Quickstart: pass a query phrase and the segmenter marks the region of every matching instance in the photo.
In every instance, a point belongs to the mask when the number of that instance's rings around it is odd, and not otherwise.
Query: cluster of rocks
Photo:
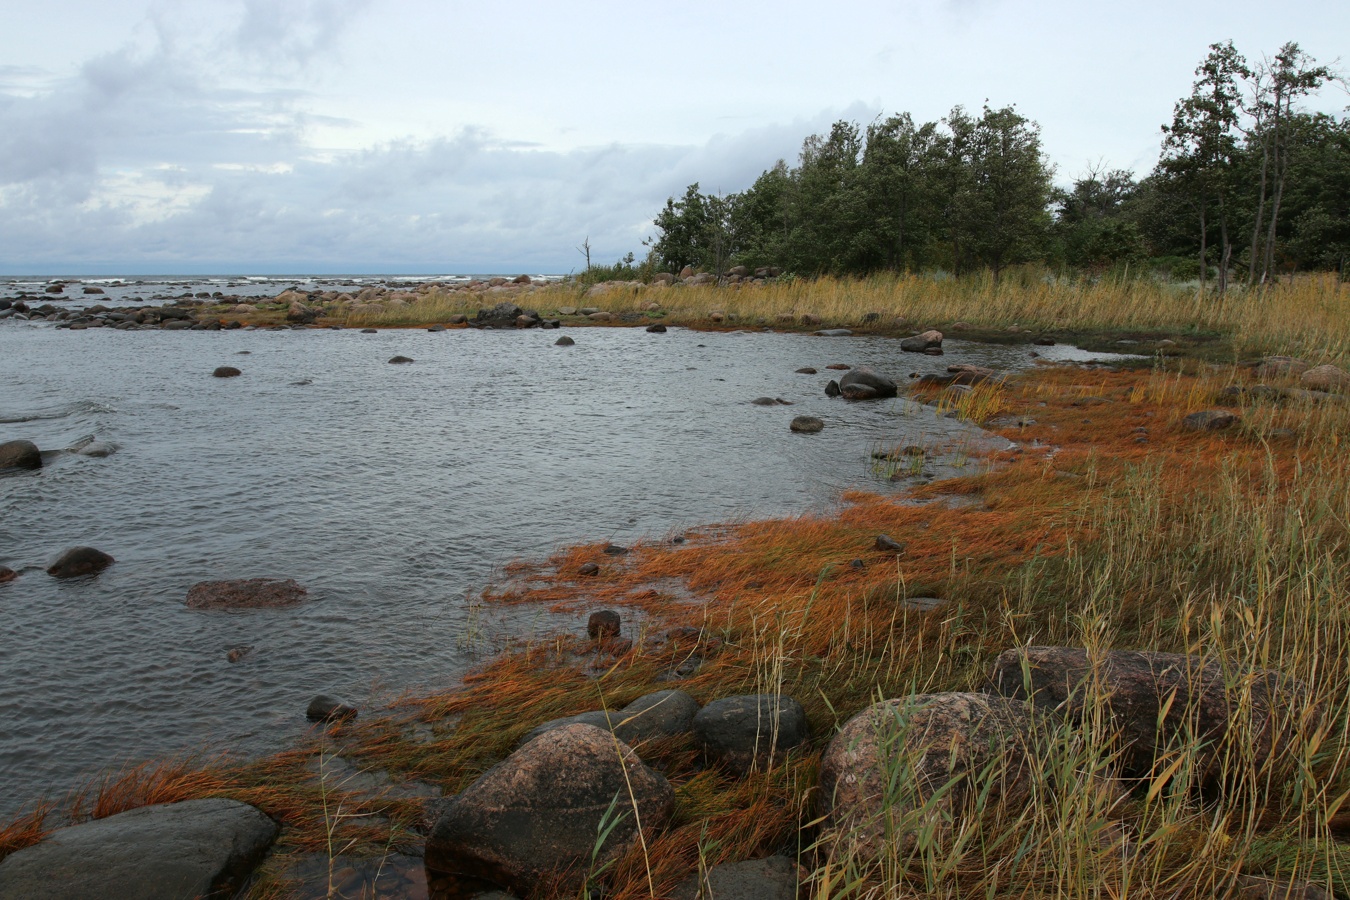
[[[0,320],[7,319],[53,322],[59,327],[74,330],[84,330],[92,328],[112,328],[120,330],[218,330],[228,327],[243,327],[239,322],[223,326],[218,319],[200,318],[200,305],[147,306],[110,308],[98,304],[82,309],[60,309],[49,304],[31,305],[22,300],[0,300]]]
[[[68,549],[44,570],[50,576],[61,580],[97,575],[116,561],[108,554],[94,548],[82,546]],[[18,577],[18,573],[6,566],[0,566],[0,584],[12,581]]]

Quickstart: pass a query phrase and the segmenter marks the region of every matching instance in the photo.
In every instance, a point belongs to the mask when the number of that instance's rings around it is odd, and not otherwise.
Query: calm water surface
[[[892,489],[869,466],[869,452],[881,444],[964,441],[958,426],[904,400],[849,404],[823,396],[827,363],[867,364],[896,377],[966,361],[1013,369],[1031,363],[1026,349],[949,343],[946,358],[904,355],[887,339],[595,329],[576,330],[577,347],[553,347],[558,332],[405,331],[167,332],[60,331],[45,325],[0,322],[0,441],[24,437],[53,452],[92,436],[119,448],[107,459],[51,452],[42,471],[0,477],[0,560],[22,576],[0,589],[0,815],[46,792],[56,796],[102,769],[196,747],[258,754],[301,734],[307,699],[323,690],[366,703],[406,688],[449,685],[477,660],[462,649],[467,600],[502,563],[579,541],[657,538],[699,523],[786,514],[829,505],[845,487]],[[202,579],[291,576],[309,588],[313,601],[291,610],[200,612],[182,605],[189,586]],[[41,572],[61,551],[75,545],[95,545],[118,561],[97,578],[59,582]],[[828,424],[819,436],[790,435],[787,422],[797,414],[817,415]],[[232,380],[209,377],[216,365],[236,365],[245,374]],[[794,406],[758,407],[748,402],[763,394],[791,400]],[[241,644],[255,648],[242,663],[229,664],[224,653]],[[1083,358],[1071,348],[1045,348],[1047,356]],[[415,358],[411,366],[386,363],[395,353]],[[817,377],[793,373],[808,364],[822,370]]]

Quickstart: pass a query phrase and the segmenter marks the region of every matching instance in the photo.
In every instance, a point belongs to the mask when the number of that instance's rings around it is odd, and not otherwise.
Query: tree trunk
[[[1222,195],[1219,196],[1219,204],[1221,249],[1221,257],[1219,269],[1217,290],[1221,296],[1225,294],[1228,284],[1228,269],[1232,253],[1232,247],[1229,240],[1225,206]]]
[[[1199,283],[1199,294],[1204,297],[1207,272],[1207,233],[1205,207],[1202,201],[1200,208],[1200,245],[1199,260],[1200,264]]]
[[[1263,249],[1260,245],[1260,238],[1265,210],[1267,187],[1267,174],[1269,159],[1268,137],[1263,137],[1261,144],[1262,160],[1261,164],[1258,199],[1253,230],[1249,263],[1248,288],[1255,286],[1258,260],[1263,254]]]

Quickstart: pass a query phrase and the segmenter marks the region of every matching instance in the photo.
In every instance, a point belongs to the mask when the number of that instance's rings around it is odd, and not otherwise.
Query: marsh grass
[[[600,545],[565,548],[546,560],[508,567],[509,585],[485,593],[486,604],[578,612],[604,607],[633,610],[652,623],[649,639],[615,654],[567,634],[533,642],[486,661],[457,690],[414,696],[338,732],[343,758],[457,791],[509,753],[523,732],[548,719],[626,702],[669,685],[667,673],[695,659],[702,663],[678,684],[702,702],[737,693],[783,693],[804,703],[814,736],[809,748],[740,778],[702,764],[691,738],[671,738],[642,747],[642,757],[670,777],[677,797],[674,821],[606,869],[599,878],[611,900],[667,895],[677,882],[719,863],[789,851],[806,866],[809,897],[822,898],[1222,897],[1249,873],[1307,879],[1350,891],[1350,862],[1337,837],[1350,818],[1350,511],[1349,410],[1346,403],[1220,398],[1224,386],[1251,381],[1250,370],[1158,359],[1151,370],[1041,369],[989,389],[987,425],[1023,416],[1036,423],[1000,431],[1020,446],[985,458],[972,474],[915,488],[902,495],[850,491],[828,512],[691,531],[685,543],[644,542],[591,579],[577,577],[580,564],[605,559]],[[1029,799],[1016,805],[989,801],[997,771],[975,772],[942,810],[926,795],[899,790],[889,802],[897,839],[882,854],[858,855],[845,836],[821,833],[817,810],[819,752],[843,723],[878,698],[984,688],[994,657],[1004,649],[1035,644],[1187,652],[1219,666],[1238,711],[1228,740],[1212,746],[1180,708],[1144,778],[1116,779],[1122,752],[1101,684],[1088,683],[1077,722],[1047,718],[1028,771]],[[229,795],[256,804],[287,824],[279,853],[326,851],[325,799],[304,771],[311,746],[249,764],[207,767],[202,776],[172,767],[102,784],[75,808],[91,815],[164,796]],[[1282,671],[1305,687],[1274,716],[1282,752],[1264,755],[1252,672]],[[1186,432],[1181,418],[1223,399],[1242,415],[1241,425],[1226,432]],[[16,822],[0,833],[14,850],[63,818],[54,811]],[[350,852],[379,856],[390,843],[390,825],[364,831]],[[419,805],[412,801],[385,814],[396,827],[418,829]],[[872,549],[878,532],[908,545],[899,557]],[[903,600],[925,594],[943,598],[937,610],[913,611]],[[890,761],[897,786],[914,762],[899,754]],[[429,742],[408,739],[417,722],[437,728]]]

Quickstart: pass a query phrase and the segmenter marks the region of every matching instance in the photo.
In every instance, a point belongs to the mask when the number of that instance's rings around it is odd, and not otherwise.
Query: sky
[[[1185,0],[1083,3],[1079,0],[836,0],[830,3],[687,0],[683,3],[395,0],[0,0],[0,274],[568,272],[585,264],[577,248],[587,238],[597,263],[644,252],[656,211],[696,180],[705,191],[741,191],[780,157],[793,162],[804,138],[843,118],[861,123],[906,110],[921,122],[939,119],[955,106],[1012,105],[1041,126],[1044,149],[1062,184],[1094,164],[1146,173],[1157,159],[1161,129],[1211,43],[1230,39],[1254,62],[1291,39],[1324,64],[1350,53],[1350,19],[1340,2],[1230,0],[1221,6]],[[1310,105],[1340,115],[1350,104],[1346,90],[1331,86]]]

